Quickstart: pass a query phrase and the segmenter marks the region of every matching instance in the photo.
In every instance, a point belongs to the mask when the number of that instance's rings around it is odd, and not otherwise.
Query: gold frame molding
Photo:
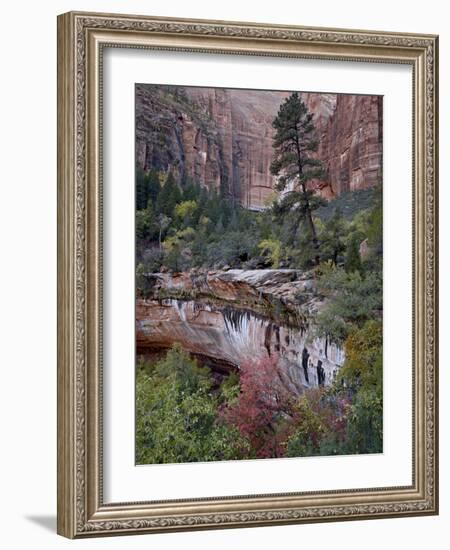
[[[236,527],[438,514],[438,353],[437,309],[438,195],[437,191],[438,36],[430,35],[351,30],[123,15],[71,12],[58,16],[58,514],[57,529],[59,534],[72,538],[92,536]],[[121,47],[276,56],[410,64],[413,69],[413,212],[414,303],[413,386],[413,482],[411,486],[350,490],[152,502],[105,504],[102,498],[102,196],[101,114],[102,52],[103,47]]]

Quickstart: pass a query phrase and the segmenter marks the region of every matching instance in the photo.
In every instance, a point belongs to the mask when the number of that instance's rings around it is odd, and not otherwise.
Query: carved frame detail
[[[69,537],[208,528],[217,528],[431,514],[438,512],[437,447],[437,169],[437,36],[237,23],[70,12],[58,17],[58,430],[58,533]],[[414,459],[413,486],[409,487],[278,495],[105,505],[102,501],[101,450],[101,213],[101,112],[99,94],[101,87],[101,50],[106,45],[116,47],[133,47],[207,52],[354,60],[412,64],[414,71],[414,274],[415,318],[414,337],[415,379]]]

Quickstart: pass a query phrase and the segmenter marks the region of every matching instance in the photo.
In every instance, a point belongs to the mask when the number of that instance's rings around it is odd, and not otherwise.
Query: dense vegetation
[[[363,327],[352,331],[345,345],[347,358],[335,384],[329,388],[320,387],[308,390],[301,395],[289,390],[276,357],[248,361],[240,366],[240,374],[233,373],[224,378],[219,386],[208,369],[202,367],[176,344],[161,361],[153,362],[141,360],[138,366],[137,381],[137,428],[136,461],[140,464],[305,456],[380,452],[382,448],[382,385],[381,322],[369,320]]]
[[[382,203],[380,190],[373,189],[357,193],[367,201],[354,201],[352,195],[347,195],[349,205],[340,197],[317,210],[313,219],[319,247],[317,253],[309,244],[309,233],[299,228],[298,214],[284,209],[280,216],[280,205],[276,201],[261,212],[247,210],[215,191],[209,191],[190,181],[181,186],[170,172],[167,176],[152,170],[146,173],[137,170],[136,248],[138,273],[157,272],[162,268],[177,271],[187,270],[194,267],[207,269],[229,267],[251,269],[269,267],[277,267],[308,269],[313,267],[315,254],[319,256],[320,263],[331,261],[335,265],[345,264],[350,268],[359,262],[359,245],[366,237],[378,246],[376,233],[381,231],[381,221],[375,218],[374,207]],[[363,208],[368,201],[372,207]]]
[[[261,212],[247,211],[222,193],[206,190],[187,178],[178,182],[172,173],[136,170],[136,209],[137,289],[143,296],[149,292],[146,274],[163,270],[181,271],[193,268],[295,268],[313,270],[319,292],[328,298],[327,305],[316,318],[314,333],[345,348],[345,363],[332,387],[311,389],[301,394],[289,390],[277,357],[249,361],[219,382],[177,345],[160,361],[140,361],[137,374],[137,463],[182,462],[252,458],[382,452],[382,198],[380,188],[344,194],[332,201],[325,201],[308,188],[307,183],[321,174],[321,164],[310,155],[318,148],[313,138],[313,119],[295,93],[281,107],[274,124],[275,129],[273,173],[279,175],[281,198],[276,198]],[[294,179],[298,184],[287,186]]]

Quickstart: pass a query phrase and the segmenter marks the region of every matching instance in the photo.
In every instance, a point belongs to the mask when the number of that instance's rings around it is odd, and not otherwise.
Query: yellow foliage
[[[279,268],[281,257],[282,252],[281,241],[274,239],[264,239],[258,244],[258,248],[260,249],[263,254],[267,254],[271,262],[273,268]]]
[[[190,200],[184,201],[176,205],[174,210],[177,217],[183,220],[187,217],[192,216],[198,206],[196,200]]]

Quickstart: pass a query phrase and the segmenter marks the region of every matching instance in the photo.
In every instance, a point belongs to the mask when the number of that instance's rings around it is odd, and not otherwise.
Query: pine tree
[[[142,210],[146,208],[148,200],[147,179],[147,175],[140,167],[136,167],[136,210]]]
[[[154,204],[161,189],[161,187],[157,171],[153,169],[146,173],[141,167],[137,167],[136,172],[136,210],[145,210],[147,207],[150,200]]]
[[[296,234],[300,226],[303,222],[311,243],[316,265],[320,262],[318,237],[312,215],[313,211],[326,203],[323,199],[307,188],[308,181],[321,177],[323,173],[321,161],[310,155],[318,150],[318,142],[313,136],[315,128],[313,122],[313,114],[308,112],[307,107],[296,91],[280,105],[277,115],[273,122],[275,133],[273,141],[274,159],[271,165],[272,174],[278,176],[278,190],[282,192],[281,199],[275,204],[274,211],[279,217],[289,213],[295,217],[294,230]]]
[[[345,251],[345,239],[347,232],[347,228],[339,207],[337,207],[334,212],[333,216],[325,223],[323,233],[321,236],[321,244],[322,258],[331,259],[334,265],[337,265],[339,256]]]
[[[362,266],[360,254],[359,249],[359,241],[357,235],[352,235],[348,244],[347,249],[344,268],[347,273],[360,272],[362,271]]]
[[[148,174],[148,184],[147,188],[148,192],[148,200],[149,198],[154,205],[159,194],[161,190],[161,185],[159,179],[158,172],[152,168]]]
[[[173,173],[169,172],[162,188],[158,195],[156,203],[156,212],[164,214],[168,216],[173,217],[173,210],[177,203],[181,201],[181,192],[179,187],[175,180]]]

